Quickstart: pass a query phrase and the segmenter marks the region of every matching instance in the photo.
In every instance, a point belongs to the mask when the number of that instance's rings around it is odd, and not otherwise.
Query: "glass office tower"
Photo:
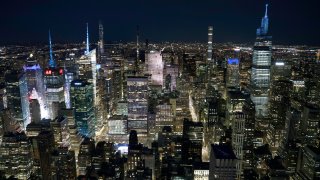
[[[268,20],[267,9],[268,5],[266,5],[266,9],[265,16],[262,18],[261,27],[257,29],[257,35],[253,50],[253,58],[251,76],[251,98],[255,105],[256,111],[256,115],[262,116],[266,116],[268,112],[268,106],[267,108],[268,100],[268,92],[270,88],[270,72],[272,52],[272,44],[271,37],[268,33],[268,27],[269,25]]]
[[[74,109],[75,113],[75,119],[77,128],[81,135],[91,138],[95,136],[95,122],[94,105],[93,90],[93,85],[85,80],[75,80],[71,82],[71,98],[72,108]]]

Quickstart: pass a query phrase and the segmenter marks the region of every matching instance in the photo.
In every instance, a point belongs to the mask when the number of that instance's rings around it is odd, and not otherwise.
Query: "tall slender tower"
[[[51,33],[49,29],[49,52],[50,58],[49,63],[49,67],[54,68],[56,67],[56,64],[53,58],[52,46],[51,39]]]
[[[86,34],[86,48],[85,55],[88,55],[90,51],[89,48],[89,36],[88,23],[85,25],[87,26],[86,31],[87,29]]]
[[[210,63],[212,60],[212,42],[213,32],[213,28],[214,27],[210,26],[208,28],[208,48],[207,52],[208,50],[207,55],[207,63]]]
[[[104,34],[103,25],[101,21],[99,21],[99,50],[100,54],[103,54],[104,52],[104,39],[103,41],[104,37]]]
[[[251,83],[250,82],[251,90],[251,98],[255,105],[256,111],[256,116],[262,117],[266,116],[268,112],[268,108],[267,106],[269,97],[268,96],[268,92],[270,88],[270,71],[272,52],[272,45],[271,36],[269,36],[268,31],[269,22],[267,13],[268,3],[266,6],[265,16],[262,18],[261,25],[257,30],[257,35],[253,50],[253,60],[252,64]]]
[[[62,68],[58,68],[54,59],[53,58],[53,54],[51,42],[51,35],[49,30],[49,45],[50,51],[49,49],[50,56],[49,63],[49,67],[44,70],[45,88],[47,109],[48,111],[48,116],[49,118],[54,119],[57,115],[57,110],[58,112],[57,106],[53,105],[64,102],[64,69]]]
[[[135,63],[135,68],[136,74],[140,74],[140,67],[139,69],[140,64],[140,60],[139,47],[139,26],[137,26],[136,43],[136,55],[137,55]]]
[[[137,29],[136,42],[137,56],[137,61],[139,61],[139,26],[137,26]]]

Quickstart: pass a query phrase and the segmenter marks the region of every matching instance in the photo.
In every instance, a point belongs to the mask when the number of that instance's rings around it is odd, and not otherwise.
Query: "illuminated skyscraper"
[[[146,54],[146,57],[147,73],[151,75],[151,84],[154,85],[163,86],[163,72],[164,64],[162,60],[162,56],[161,52],[155,51],[150,51],[150,52]]]
[[[176,90],[177,83],[177,79],[179,74],[178,65],[173,65],[167,64],[164,68],[163,72],[164,74],[164,86],[165,88],[169,88],[172,91]],[[167,86],[169,87],[166,87]]]
[[[28,93],[31,94],[34,89],[37,93],[37,100],[38,100],[40,105],[42,106],[41,109],[44,118],[45,113],[43,107],[44,109],[45,104],[44,99],[44,87],[43,72],[40,66],[37,62],[36,60],[32,59],[32,56],[31,56],[23,67],[24,72],[25,72],[28,89]]]
[[[127,79],[127,87],[128,113],[128,133],[132,130],[136,130],[138,134],[139,137],[141,135],[146,136],[148,133],[148,120],[147,116],[148,110],[148,78],[143,76],[128,76]]]
[[[53,103],[60,103],[64,102],[64,72],[63,68],[60,68],[56,67],[56,63],[54,59],[53,60],[53,55],[52,48],[50,30],[49,33],[49,44],[50,52],[49,67],[44,70],[44,73],[46,97],[47,104],[48,116],[51,119],[55,119],[53,118],[57,117],[57,112],[55,112],[53,107]]]
[[[13,113],[13,117],[17,120],[22,128],[25,129],[26,127],[30,122],[30,114],[28,96],[28,91],[26,79],[24,73],[20,74],[22,73],[15,71],[8,71],[5,75],[6,88],[7,100],[7,106],[11,111]]]
[[[107,54],[104,48],[104,29],[103,25],[101,21],[99,21],[99,35],[98,50],[98,54],[97,52],[98,56],[97,63],[100,64],[105,64],[107,61]]]
[[[213,28],[214,27],[210,26],[208,28],[208,44],[207,61],[209,64],[212,60],[212,42],[213,32]]]
[[[228,59],[227,62],[227,77],[226,84],[227,82],[227,87],[239,87],[239,59],[235,58],[236,59]]]
[[[65,179],[69,180],[76,179],[76,167],[75,152],[67,149],[68,148],[61,148],[54,150],[51,155],[51,159],[52,161],[50,169],[51,168],[52,177],[49,179],[55,179],[53,180],[60,179]]]
[[[89,46],[89,38],[88,23],[87,25],[87,36],[86,49],[84,55],[77,59],[76,62],[79,66],[78,78],[82,80],[85,80],[92,84],[93,90],[92,94],[93,98],[94,105],[98,105],[100,101],[99,95],[98,97],[97,94],[97,70],[96,53],[96,49],[94,49],[90,51]],[[102,120],[100,119],[98,119],[98,124],[100,124]]]
[[[237,171],[237,177],[239,180],[243,172],[243,159],[244,153],[243,146],[245,135],[245,125],[247,117],[244,113],[240,112],[236,112],[233,116],[232,131],[232,144],[233,150],[235,154],[238,159],[236,167]]]
[[[108,120],[108,137],[111,142],[119,143],[126,142],[128,141],[128,137],[127,126],[128,122],[127,121],[127,116],[121,115],[113,115],[115,116],[111,116]]]
[[[271,36],[268,35],[268,24],[269,26],[268,20],[267,9],[268,5],[267,3],[265,15],[262,19],[261,26],[257,30],[257,35],[253,50],[253,57],[251,77],[251,98],[255,105],[256,111],[256,115],[262,116],[266,116],[268,111],[267,106],[269,98],[268,93],[270,86],[270,71],[272,52],[272,45]]]
[[[2,137],[3,139],[2,143],[0,146],[0,171],[4,171],[8,179],[9,176],[13,176],[19,179],[28,179],[30,176],[32,172],[33,162],[31,154],[31,144],[24,132],[20,133],[13,133],[9,132],[11,133],[7,133]]]
[[[103,25],[101,21],[99,23],[99,50],[102,55],[104,52],[104,34]]]
[[[78,130],[82,136],[90,137],[90,138],[95,136],[95,125],[96,123],[94,111],[93,90],[92,84],[84,80],[74,80],[71,84],[71,96],[72,108],[74,109],[75,113],[75,119]]]

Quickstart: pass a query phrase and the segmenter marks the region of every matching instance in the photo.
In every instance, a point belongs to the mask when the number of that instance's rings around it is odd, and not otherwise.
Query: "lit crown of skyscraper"
[[[49,67],[54,68],[56,67],[56,64],[54,59],[53,58],[52,44],[51,39],[51,34],[49,29],[49,50],[50,56],[49,63]]]
[[[266,4],[265,15],[262,19],[261,22],[261,28],[260,26],[257,30],[257,36],[264,36],[268,34],[268,27],[269,23],[268,14],[268,4]]]

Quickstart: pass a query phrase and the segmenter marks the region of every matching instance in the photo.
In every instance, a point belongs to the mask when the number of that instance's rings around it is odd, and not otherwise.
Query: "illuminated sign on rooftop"
[[[228,64],[233,65],[238,65],[239,63],[239,59],[235,58],[229,58],[228,60]]]
[[[275,65],[278,66],[284,66],[285,65],[284,62],[276,62]]]

